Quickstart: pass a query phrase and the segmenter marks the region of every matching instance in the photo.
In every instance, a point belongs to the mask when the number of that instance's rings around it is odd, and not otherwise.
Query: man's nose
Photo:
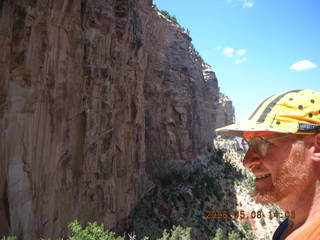
[[[245,155],[243,162],[244,167],[250,169],[252,169],[260,165],[261,165],[261,157],[256,153],[252,147],[249,147],[249,148]]]

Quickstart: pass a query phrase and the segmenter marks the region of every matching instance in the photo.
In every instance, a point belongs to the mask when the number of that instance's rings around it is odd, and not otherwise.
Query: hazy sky
[[[320,92],[320,0],[314,0],[192,0],[153,0],[160,10],[166,10],[176,17],[181,26],[189,30],[194,46],[206,62],[211,65],[217,76],[221,92],[230,97],[234,104],[236,111],[236,120],[246,120],[262,100],[278,92],[296,89],[311,89]]]

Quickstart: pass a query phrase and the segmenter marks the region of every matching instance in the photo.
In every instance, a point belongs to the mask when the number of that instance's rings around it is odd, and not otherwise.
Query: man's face
[[[275,203],[293,194],[298,194],[297,189],[304,189],[309,181],[310,169],[310,165],[306,158],[306,152],[304,142],[297,139],[294,135],[286,138],[275,140],[269,145],[267,154],[265,156],[261,156],[255,151],[253,147],[250,147],[245,156],[243,164],[246,168],[250,168],[256,177],[255,182],[255,199],[257,202],[265,204],[270,203]],[[266,140],[271,136],[265,136]]]

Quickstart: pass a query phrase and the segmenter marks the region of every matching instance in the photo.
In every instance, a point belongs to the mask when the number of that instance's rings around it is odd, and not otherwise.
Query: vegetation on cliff
[[[129,240],[138,240],[134,234],[130,234],[122,236],[117,236],[115,233],[105,229],[103,224],[99,224],[95,222],[89,222],[86,226],[82,227],[79,222],[76,220],[68,224],[68,228],[70,233],[66,238],[59,238],[55,240],[118,240],[124,240],[129,238]],[[162,236],[156,240],[192,240],[191,233],[191,227],[184,228],[180,226],[173,226],[169,232],[166,228],[163,232]],[[216,233],[215,237],[211,240],[222,240],[226,239],[231,240],[241,240],[240,236],[237,232],[232,231],[227,234],[227,239],[226,236],[221,228],[219,228]],[[13,236],[5,237],[0,239],[1,240],[17,240],[17,238]],[[139,240],[150,240],[150,238],[145,236]],[[42,237],[41,240],[45,240]],[[49,238],[48,240],[54,240]]]
[[[189,164],[184,162],[174,162],[168,167],[169,171],[158,177],[156,187],[146,195],[144,199],[136,207],[133,219],[133,231],[136,232],[138,237],[146,235],[154,239],[160,238],[163,228],[170,228],[174,225],[179,225],[191,227],[192,231],[193,239],[212,239],[215,235],[215,231],[220,228],[225,232],[225,237],[234,232],[231,236],[238,234],[240,238],[245,238],[249,239],[250,229],[245,229],[242,220],[238,219],[232,219],[229,214],[229,217],[208,216],[213,212],[220,212],[227,211],[231,214],[232,212],[237,211],[237,201],[235,183],[244,180],[244,176],[242,172],[238,170],[229,162],[223,160],[223,152],[219,150],[214,150],[207,156],[199,157],[193,162]]]
[[[168,11],[164,10],[159,10],[157,6],[154,4],[153,3],[153,8],[157,11],[159,12],[171,21],[176,24],[179,24],[175,16],[176,15],[171,15]]]

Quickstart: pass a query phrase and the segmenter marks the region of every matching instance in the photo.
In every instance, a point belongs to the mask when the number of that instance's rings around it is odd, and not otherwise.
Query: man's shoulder
[[[310,240],[308,239],[316,240],[320,240],[320,218],[317,219],[305,225],[297,234],[294,234],[291,239],[289,235],[289,238],[291,240]]]
[[[286,240],[311,240],[309,239],[316,240],[320,240],[320,218],[317,219],[304,226],[300,229],[298,229],[287,237],[286,236]],[[284,238],[281,238],[287,228],[288,228],[289,224],[289,220],[285,219],[278,227],[275,232],[273,236],[272,240],[281,240]]]

